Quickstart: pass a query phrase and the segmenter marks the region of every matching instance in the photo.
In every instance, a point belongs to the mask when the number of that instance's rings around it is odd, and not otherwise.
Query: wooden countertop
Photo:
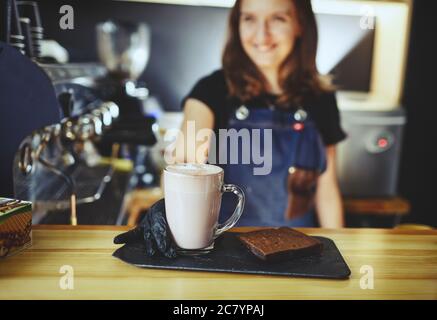
[[[333,239],[342,253],[352,272],[350,280],[322,280],[253,275],[140,269],[126,264],[111,256],[112,252],[118,247],[111,242],[115,235],[126,229],[125,227],[67,226],[34,226],[32,248],[18,255],[0,261],[0,299],[175,299],[352,299],[437,299],[437,231],[420,231],[365,229],[344,229],[338,230],[316,229],[300,229],[308,234],[324,236]],[[74,275],[74,290],[62,290],[60,286],[61,277],[60,268],[65,265],[73,266]],[[372,266],[374,273],[374,289],[360,289],[360,279],[364,276],[360,272],[361,266]],[[249,231],[249,227],[234,230]]]

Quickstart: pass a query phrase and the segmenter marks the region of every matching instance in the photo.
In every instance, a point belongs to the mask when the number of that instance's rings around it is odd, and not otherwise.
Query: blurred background
[[[165,144],[163,137],[169,129],[179,127],[181,120],[181,101],[198,79],[219,68],[222,49],[226,35],[227,16],[234,1],[114,1],[108,0],[74,1],[40,0],[36,2],[2,0],[2,42],[10,44],[0,52],[0,97],[1,109],[0,132],[5,148],[0,164],[1,178],[0,195],[30,199],[36,203],[35,223],[71,223],[73,213],[79,224],[136,224],[145,208],[161,196],[160,173],[164,165],[162,155]],[[436,49],[432,47],[433,31],[432,2],[419,0],[391,1],[312,0],[319,31],[318,69],[322,74],[331,74],[338,88],[337,97],[344,128],[349,138],[339,145],[338,172],[349,227],[396,227],[407,224],[437,226],[437,216],[433,204],[435,154],[431,152],[435,135],[431,123],[434,100],[431,76],[435,70]],[[39,103],[54,107],[47,111],[38,108],[38,93],[54,88],[52,100]],[[7,53],[10,46],[24,52],[22,58]],[[72,194],[76,196],[77,212],[72,212]],[[18,126],[9,121],[18,117],[22,125]],[[27,100],[21,92],[34,92]],[[38,146],[45,143],[47,148],[38,151]]]

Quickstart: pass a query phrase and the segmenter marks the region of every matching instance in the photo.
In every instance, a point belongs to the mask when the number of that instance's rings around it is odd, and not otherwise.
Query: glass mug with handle
[[[164,171],[164,190],[167,221],[174,240],[178,248],[178,253],[182,255],[195,255],[209,253],[214,247],[214,240],[237,223],[244,209],[245,197],[244,193],[238,186],[230,184],[224,184],[224,170],[217,166],[206,164],[184,164],[168,165]],[[231,192],[238,196],[238,203],[231,217],[223,224],[218,223],[222,197],[223,192]]]

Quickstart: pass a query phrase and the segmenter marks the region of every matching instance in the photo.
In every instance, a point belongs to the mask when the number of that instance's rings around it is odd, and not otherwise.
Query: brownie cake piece
[[[290,228],[284,227],[267,229],[244,233],[237,236],[248,248],[255,256],[263,260],[270,261],[276,261],[298,257],[320,254],[323,248],[323,244],[317,239]]]

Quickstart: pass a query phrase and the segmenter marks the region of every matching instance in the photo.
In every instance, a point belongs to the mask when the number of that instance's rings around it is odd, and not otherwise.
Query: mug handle
[[[234,193],[238,198],[238,202],[236,207],[231,217],[223,224],[219,224],[216,230],[214,236],[214,240],[218,237],[223,233],[231,228],[235,225],[242,215],[245,203],[245,195],[241,188],[235,185],[231,184],[224,184],[222,187],[222,193],[229,192]]]

